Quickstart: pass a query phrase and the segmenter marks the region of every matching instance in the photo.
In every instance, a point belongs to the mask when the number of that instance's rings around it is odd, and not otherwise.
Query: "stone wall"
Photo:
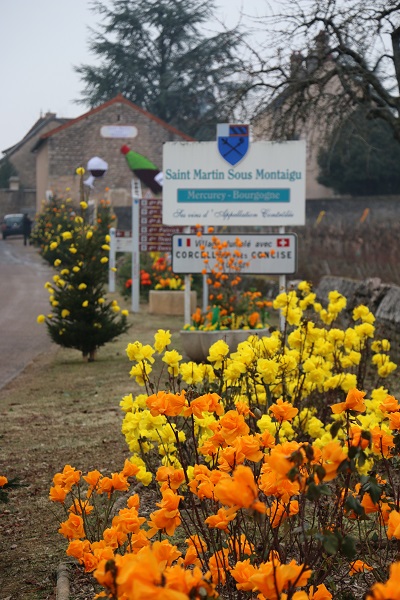
[[[0,189],[0,220],[5,214],[16,213],[28,213],[32,218],[36,212],[36,190],[33,189],[29,190],[22,190],[12,191],[8,189]]]
[[[398,361],[400,357],[400,286],[384,283],[378,277],[360,281],[348,278],[327,276],[322,278],[315,290],[319,301],[326,307],[328,294],[331,290],[336,290],[348,299],[344,315],[345,322],[352,322],[352,309],[361,304],[367,305],[376,318],[375,325],[379,336],[390,340],[393,357]]]

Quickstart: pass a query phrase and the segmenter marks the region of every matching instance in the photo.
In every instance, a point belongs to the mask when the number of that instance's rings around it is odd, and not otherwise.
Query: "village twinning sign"
[[[163,163],[164,178],[163,191],[163,223],[167,225],[185,225],[280,226],[305,224],[305,141],[271,142],[249,142],[247,125],[220,124],[217,130],[217,142],[168,142],[164,144]]]

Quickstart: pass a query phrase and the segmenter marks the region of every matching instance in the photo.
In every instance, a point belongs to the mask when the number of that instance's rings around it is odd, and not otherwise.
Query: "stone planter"
[[[269,335],[269,329],[258,329],[254,330],[226,330],[212,331],[190,330],[181,330],[180,333],[182,344],[182,348],[189,359],[195,362],[206,362],[210,346],[220,340],[226,341],[229,347],[230,353],[236,351],[238,344],[248,339],[249,336],[255,334],[261,337]]]
[[[151,290],[149,293],[149,313],[153,314],[174,315],[184,315],[184,303],[185,293],[184,291],[170,290]],[[190,291],[190,307],[191,313],[196,312],[197,296],[195,291]]]

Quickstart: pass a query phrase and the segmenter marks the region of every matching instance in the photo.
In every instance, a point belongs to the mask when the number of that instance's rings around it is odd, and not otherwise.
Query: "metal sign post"
[[[131,288],[132,300],[132,312],[139,312],[140,304],[140,260],[139,237],[139,216],[141,192],[141,186],[140,181],[132,178],[132,278],[132,284]]]
[[[116,229],[111,227],[110,232],[110,240],[109,263],[108,282],[109,288],[109,292],[115,292],[115,279],[116,245]]]

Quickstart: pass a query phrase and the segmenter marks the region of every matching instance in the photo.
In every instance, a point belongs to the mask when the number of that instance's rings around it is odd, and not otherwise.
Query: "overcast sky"
[[[73,102],[79,97],[82,86],[78,75],[73,71],[73,66],[82,63],[94,64],[95,59],[88,51],[88,25],[96,26],[96,16],[89,11],[89,0],[0,0],[1,8],[0,35],[0,156],[3,151],[18,142],[27,132],[41,115],[49,111],[61,117],[74,118],[85,112],[88,108]],[[227,26],[234,26],[244,5],[246,14],[263,14],[265,6],[265,0],[216,0],[219,7],[218,15]]]

